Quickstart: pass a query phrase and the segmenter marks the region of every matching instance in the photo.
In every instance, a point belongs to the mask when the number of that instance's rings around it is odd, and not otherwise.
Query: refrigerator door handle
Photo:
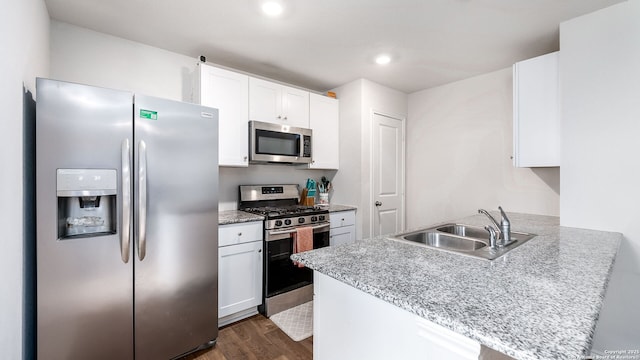
[[[146,178],[147,174],[146,153],[146,146],[145,141],[141,140],[138,147],[138,153],[139,157],[138,162],[139,166],[138,173],[138,187],[139,185],[138,193],[139,199],[138,227],[139,231],[138,238],[138,257],[141,262],[144,259],[146,254],[146,226],[147,204],[147,183]]]
[[[121,156],[122,193],[122,219],[121,242],[121,258],[124,263],[128,263],[130,254],[130,238],[131,204],[131,189],[130,156],[130,151],[129,138],[122,141]]]

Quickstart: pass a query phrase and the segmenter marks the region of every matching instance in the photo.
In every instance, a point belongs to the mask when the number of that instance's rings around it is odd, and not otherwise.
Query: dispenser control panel
[[[117,174],[115,169],[57,169],[57,190],[58,196],[104,195],[115,195],[117,191]]]

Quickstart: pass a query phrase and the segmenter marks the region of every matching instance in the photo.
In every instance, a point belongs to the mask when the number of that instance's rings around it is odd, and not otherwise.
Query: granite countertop
[[[514,231],[534,233],[538,236],[494,261],[488,261],[426,248],[381,237],[364,240],[338,247],[329,247],[293,255],[293,259],[316,271],[327,275],[417,315],[468,337],[488,347],[518,359],[577,359],[589,354],[594,330],[622,234],[596,231],[559,226],[559,219],[555,217],[510,213],[509,217]],[[471,225],[487,225],[489,220],[481,214],[454,221]]]
[[[329,208],[329,212],[335,212],[346,211],[357,210],[357,207],[348,205],[332,204],[330,204],[328,210]]]
[[[229,210],[225,211],[219,211],[219,225],[223,225],[239,223],[255,221],[263,221],[264,217],[263,216],[237,210]]]

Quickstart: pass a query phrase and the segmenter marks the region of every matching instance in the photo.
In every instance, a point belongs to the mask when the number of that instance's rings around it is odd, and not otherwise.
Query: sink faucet
[[[497,206],[501,214],[501,231],[503,238],[503,246],[505,246],[512,242],[511,238],[511,234],[510,221],[503,210],[501,206]]]
[[[484,227],[489,233],[490,235],[490,246],[493,250],[494,249],[497,247],[498,229],[497,231],[493,226],[489,225]]]
[[[500,223],[484,209],[479,209],[477,212],[483,214],[489,218],[496,228],[488,226],[492,230],[486,229],[494,239],[497,235],[493,232],[497,229],[498,235],[500,241],[496,242],[498,247],[503,247],[509,245],[512,241],[511,236],[510,221],[503,210],[500,205],[498,208],[501,214],[501,221]],[[495,249],[495,242],[491,240],[491,247]]]

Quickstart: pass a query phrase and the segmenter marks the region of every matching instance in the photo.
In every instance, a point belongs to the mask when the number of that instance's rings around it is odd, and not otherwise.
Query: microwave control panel
[[[311,157],[311,136],[305,135],[303,137],[303,152],[302,156],[305,157]]]

